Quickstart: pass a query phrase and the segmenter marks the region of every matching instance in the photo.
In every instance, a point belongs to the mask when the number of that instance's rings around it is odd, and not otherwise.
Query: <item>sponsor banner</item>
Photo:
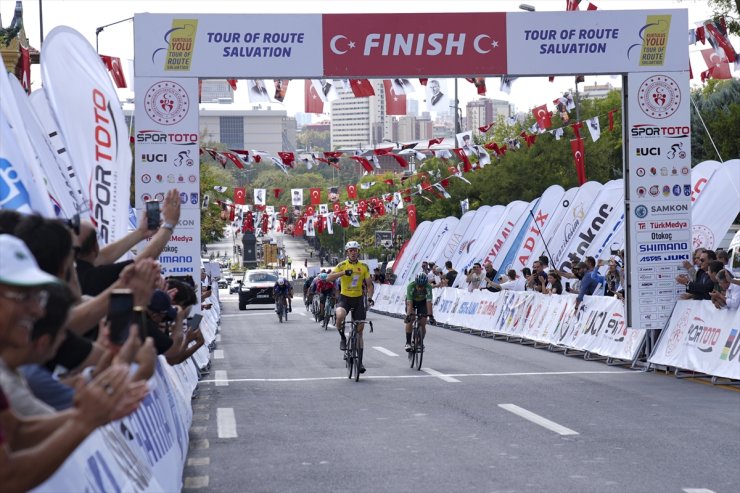
[[[498,220],[495,224],[489,231],[487,237],[481,238],[474,253],[464,258],[456,268],[460,274],[466,270],[471,268],[476,261],[482,264],[488,259],[492,259],[499,254],[505,242],[510,235],[515,234],[514,229],[519,219],[526,209],[529,204],[522,201],[514,201],[506,205]],[[463,287],[467,284],[465,275],[458,275],[453,287]]]
[[[197,370],[189,361],[172,367],[160,356],[155,373],[148,383],[150,392],[136,412],[125,418],[97,429],[89,436],[48,480],[32,491],[36,493],[83,490],[92,492],[125,491],[156,492],[161,491],[179,491],[182,487],[182,475],[188,448],[188,431],[192,421],[191,396],[198,379]]]
[[[135,92],[137,99],[135,113],[135,134],[137,143],[135,147],[135,204],[138,218],[143,218],[146,201],[156,200],[162,203],[168,191],[176,188],[181,209],[180,219],[167,245],[159,258],[164,275],[191,275],[198,280],[201,250],[200,239],[200,194],[198,132],[198,79],[165,79],[138,76],[135,80]]]
[[[740,310],[717,310],[710,301],[681,300],[676,303],[669,325],[663,331],[659,340],[649,359],[649,363],[669,366],[735,380],[740,379]]]
[[[564,189],[558,185],[553,185],[544,191],[537,206],[532,211],[533,218],[527,229],[523,229],[524,235],[519,247],[510,251],[510,261],[505,259],[498,270],[500,275],[506,273],[507,268],[512,268],[519,272],[525,267],[531,267],[532,262],[541,255],[547,255],[543,246],[537,247],[543,245],[542,240],[545,231],[552,220],[557,220],[556,216],[562,218],[562,214],[566,209],[563,203],[570,203],[570,199],[566,199]],[[572,195],[575,195],[575,188],[572,188]]]
[[[614,215],[619,216],[619,211],[623,206],[623,180],[611,180],[603,186],[598,194],[588,206],[587,210],[565,246],[557,250],[559,253],[557,259],[550,264],[561,270],[570,271],[575,261],[584,261],[588,250],[596,243],[597,237],[605,227],[605,223]]]
[[[507,70],[506,13],[469,13],[385,14],[329,14],[323,16],[323,58],[325,75],[343,77],[360,75],[364,77],[385,76],[391,73],[399,75],[418,76],[439,73],[450,75],[463,75],[472,73],[499,74],[511,73]]]
[[[627,284],[628,322],[630,327],[648,329],[662,329],[670,316],[672,304],[683,290],[674,280],[659,278],[654,274],[638,271],[643,267],[655,267],[657,272],[674,274],[684,260],[690,260],[692,246],[690,241],[675,235],[676,231],[689,229],[692,220],[691,205],[692,186],[690,168],[690,128],[689,75],[686,70],[668,73],[629,74],[628,117],[627,123],[630,133],[628,144],[625,174],[628,178],[628,186],[624,188],[631,207],[626,218],[627,254],[629,260],[629,278],[636,281]],[[640,303],[656,296],[661,297],[658,303]]]
[[[539,197],[529,203],[518,219],[511,233],[504,243],[495,257],[485,259],[491,261],[493,268],[497,271],[497,275],[494,281],[498,281],[501,275],[505,273],[505,269],[513,264],[515,253],[524,241],[524,237],[531,231],[530,226],[534,220],[534,216],[533,212],[538,209],[540,201]]]
[[[460,221],[456,216],[451,216],[444,219],[443,225],[438,232],[428,243],[428,248],[421,260],[422,261],[426,260],[435,262],[441,256],[449,241],[449,239],[458,226]],[[416,272],[417,273],[421,270],[418,268]],[[411,281],[411,277],[407,280]]]
[[[72,163],[64,137],[54,117],[47,98],[45,89],[41,88],[32,92],[28,99],[33,111],[53,152],[55,158],[53,163],[49,162],[40,162],[45,172],[50,181],[60,181],[64,183],[58,187],[67,191],[73,204],[72,210],[80,213],[81,217],[87,217],[90,213],[90,204],[89,189],[83,186],[75,167]],[[52,165],[56,165],[56,170]]]
[[[0,77],[0,99],[3,103],[0,107],[0,209],[10,209],[25,213],[36,212],[47,217],[54,217],[55,213],[43,177],[43,173],[33,145],[26,130],[17,99],[11,85],[11,79],[16,81],[14,74],[2,73]]]
[[[451,261],[454,268],[461,276],[464,266],[472,265],[471,257],[479,250],[481,245],[485,244],[489,237],[495,233],[494,227],[499,221],[506,208],[501,205],[496,205],[489,208],[482,217],[474,222],[464,238],[461,241]]]
[[[616,15],[612,12],[599,10],[581,12],[507,13],[507,28],[508,72],[500,72],[515,75],[570,74],[582,72],[584,66],[589,67],[589,73],[642,72],[652,72],[656,70],[675,71],[686,70],[689,60],[686,48],[686,28],[688,20],[687,10],[621,11]]]
[[[401,285],[409,282],[422,270],[421,265],[423,261],[433,260],[435,250],[443,248],[449,235],[456,226],[459,221],[456,217],[448,217],[432,221],[432,226],[429,232],[425,237],[421,238],[418,247],[418,254],[413,257],[408,259],[410,261],[405,265],[404,277],[401,278]]]
[[[497,293],[492,293],[486,290],[467,291],[453,288],[434,289],[434,318],[440,323],[491,333],[521,338],[625,360],[632,360],[636,358],[646,335],[645,331],[627,328],[624,316],[624,304],[614,297],[586,296],[577,314],[574,310],[576,295],[544,295],[534,292],[518,292],[505,290]],[[405,286],[382,286],[375,286],[375,310],[400,315],[405,313]]]
[[[83,186],[89,190],[90,204],[90,218],[97,230],[99,244],[103,246],[124,237],[128,232],[131,162],[131,153],[128,135],[128,130],[117,94],[107,70],[98,55],[87,40],[77,32],[63,25],[52,30],[46,39],[41,56],[41,68],[43,83],[49,103],[66,143],[70,158]]]
[[[438,265],[443,266],[445,262],[453,257],[459,248],[462,241],[467,235],[469,229],[476,229],[480,226],[479,221],[484,217],[490,206],[482,206],[481,208],[467,212],[461,217],[459,222],[455,229],[451,234],[449,239],[446,243],[444,248],[438,258],[433,259]]]
[[[542,255],[546,255],[552,264],[552,240],[555,234],[570,210],[579,191],[579,187],[574,187],[564,192],[560,201],[555,207],[552,213],[545,224],[544,228],[535,239],[534,245],[531,249],[531,257],[533,258]],[[593,182],[587,182],[584,186],[588,184]],[[526,239],[523,248],[526,246]]]
[[[740,163],[740,159],[733,159],[720,165],[703,188],[703,192],[697,198],[693,205],[691,212],[692,234],[693,238],[692,247],[694,249],[701,247],[714,250],[719,246],[733,222],[740,212]]]
[[[432,229],[438,227],[439,222],[425,221],[418,225],[412,236],[408,241],[404,249],[404,253],[400,260],[397,260],[393,267],[393,271],[396,276],[396,285],[400,285],[406,280],[413,265],[417,263],[420,265],[420,260],[419,251],[421,246]]]
[[[135,14],[134,29],[136,42],[135,72],[137,76],[158,77],[222,77],[226,74],[238,78],[254,79],[276,76],[317,78],[322,75],[322,45],[321,14],[302,15],[285,14],[277,15],[178,14]]]
[[[548,245],[548,249],[551,255],[550,262],[551,267],[570,271],[572,262],[566,257],[561,264],[558,260],[566,256],[564,253],[566,248],[575,235],[579,232],[587,214],[604,185],[593,181],[589,181],[578,187],[576,195],[566,207],[568,207],[559,225],[545,236]]]
[[[720,167],[722,163],[715,161],[705,161],[698,164],[691,169],[691,196],[692,204],[695,203],[702,192],[705,186],[715,171]]]

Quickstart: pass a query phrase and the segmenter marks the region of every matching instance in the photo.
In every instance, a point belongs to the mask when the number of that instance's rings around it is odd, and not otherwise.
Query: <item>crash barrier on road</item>
[[[199,380],[199,370],[207,367],[210,360],[209,348],[213,343],[217,333],[220,309],[217,298],[212,297],[204,302],[212,302],[212,308],[204,311],[200,326],[206,343],[187,361],[174,366],[169,365],[163,356],[159,356],[155,373],[148,383],[150,391],[138,410],[130,416],[99,428],[82,443],[49,480],[32,491],[36,493],[54,493],[72,491],[82,491],[93,493],[132,491],[141,492],[168,492],[181,490],[183,471],[189,447],[189,431],[192,421],[191,397]]]
[[[740,380],[740,310],[717,310],[710,301],[681,300],[677,302],[667,327],[663,332],[648,361],[652,365],[660,365],[697,372],[712,376]]]
[[[484,290],[469,291],[447,287],[434,290],[434,317],[438,323],[478,332],[482,335],[503,336],[525,340],[558,348],[581,351],[589,355],[593,354],[615,359],[631,361],[635,360],[645,339],[645,331],[625,328],[624,303],[612,297],[586,296],[577,314],[574,309],[577,296],[569,294],[550,296],[534,292],[503,291],[495,293]],[[396,314],[405,314],[406,288],[402,286],[376,285],[374,309]]]

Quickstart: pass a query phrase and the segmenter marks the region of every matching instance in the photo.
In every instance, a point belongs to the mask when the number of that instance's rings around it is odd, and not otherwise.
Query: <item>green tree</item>
[[[740,80],[736,79],[726,80],[719,80],[709,79],[703,88],[692,91],[691,97],[694,103],[691,110],[692,146],[692,165],[708,160],[715,160],[722,161],[740,157],[740,140],[737,135],[740,124]]]
[[[737,0],[708,0],[708,4],[712,10],[713,14],[713,18],[716,22],[722,17],[724,17],[727,28],[730,34],[740,35],[740,2]]]
[[[217,200],[224,201],[233,197],[233,188],[231,178],[228,172],[212,161],[209,163],[202,159],[200,169],[200,197],[207,195],[211,197],[207,208],[201,208],[201,241],[205,243],[223,239],[224,229],[227,224],[229,224],[228,218],[225,220],[221,218],[221,208],[217,205]],[[227,193],[219,193],[213,188],[216,186],[228,186]]]

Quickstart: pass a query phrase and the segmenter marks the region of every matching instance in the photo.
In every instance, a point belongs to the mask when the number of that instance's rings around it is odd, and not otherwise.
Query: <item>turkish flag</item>
[[[357,197],[357,188],[355,184],[351,184],[346,187],[347,193],[349,199],[356,199]]]
[[[280,207],[280,215],[284,217],[288,215],[288,206],[284,205]]]
[[[247,211],[245,217],[243,225],[243,232],[254,232],[254,221],[253,214],[251,211]]]
[[[278,199],[283,190],[284,189],[279,188],[275,188],[274,190],[273,188],[273,192],[275,199]]]
[[[340,211],[337,215],[337,216],[342,227],[345,228],[349,227],[349,220],[348,215],[346,211]]]
[[[236,187],[238,188],[234,188],[234,199],[233,199],[235,204],[245,205],[246,203],[246,192],[245,188],[240,188]]]
[[[580,0],[566,0],[566,11],[577,11]]]
[[[479,127],[478,128],[480,132],[487,133],[495,124],[496,123],[492,123]]]
[[[370,173],[371,172],[373,172],[373,166],[369,161],[369,160],[361,156],[350,156],[350,160],[351,159],[361,164],[366,171]]]
[[[433,138],[435,139],[430,139],[428,143],[428,147],[432,147],[431,146],[436,144],[440,144],[443,142],[443,138]]]
[[[407,208],[407,213],[409,229],[412,232],[414,232],[416,228],[416,206],[414,205],[408,205]]]
[[[127,88],[125,77],[122,68],[120,58],[103,55],[99,55],[101,59],[108,70],[117,88]]]
[[[313,205],[317,205],[321,203],[321,189],[319,188],[311,188],[310,191],[310,203]]]
[[[296,236],[302,236],[303,234],[304,220],[305,219],[301,218],[296,221],[293,231],[293,235]]]
[[[261,228],[263,233],[267,233],[269,224],[269,218],[267,214],[263,214],[261,222]]]
[[[322,215],[323,216],[319,216],[318,220],[316,222],[316,229],[319,234],[323,233],[324,230],[326,225],[326,217]]]
[[[341,211],[341,205],[338,203],[333,203],[333,211],[336,215],[337,214]]]
[[[392,84],[390,80],[384,80],[383,82],[384,86],[386,103],[386,115],[406,115],[406,94],[395,94],[392,88]]]
[[[576,122],[570,125],[573,130],[577,140],[580,140],[581,138],[580,134],[579,129],[583,127],[581,122]]]
[[[710,33],[715,42],[714,46],[720,48],[724,51],[726,59],[735,62],[737,58],[737,56],[733,48],[726,35],[726,27],[722,33],[719,27],[709,20],[705,25],[706,30]]]
[[[316,91],[310,79],[306,79],[304,88],[305,100],[305,113],[323,113],[323,102]]]
[[[229,221],[234,221],[236,216],[235,212],[235,208],[233,205],[229,207]]]
[[[579,183],[579,185],[583,185],[586,181],[585,164],[585,154],[584,143],[582,139],[571,139],[571,148],[574,159],[576,169]]]
[[[707,65],[711,72],[711,78],[716,79],[731,79],[732,77],[730,67],[727,58],[721,56],[713,49],[709,48],[707,49],[701,50],[702,55]]]
[[[288,166],[292,168],[294,167],[293,165],[295,160],[295,156],[293,152],[288,152],[278,151],[278,154],[284,165]]]
[[[311,216],[313,216],[315,212],[315,208],[313,205],[309,205],[306,209],[306,215]]]
[[[365,97],[374,96],[375,92],[371,84],[368,79],[349,79],[350,86],[355,97]]]
[[[533,108],[532,112],[536,119],[538,126],[542,129],[547,129],[552,127],[551,119],[552,113],[547,110],[546,104]]]
[[[227,82],[232,89],[232,90],[236,91],[237,89],[237,80],[235,79],[227,79]]]
[[[237,154],[230,152],[224,152],[221,154],[233,162],[237,168],[242,169],[244,169],[244,166],[241,160],[238,156]]]
[[[467,173],[468,172],[472,171],[472,165],[468,157],[465,152],[463,148],[452,149],[452,150],[463,163],[463,172]]]

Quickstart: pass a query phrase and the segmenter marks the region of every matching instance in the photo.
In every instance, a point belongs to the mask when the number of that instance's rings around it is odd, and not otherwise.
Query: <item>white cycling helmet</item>
[[[346,243],[345,247],[345,251],[352,248],[360,250],[361,248],[360,244],[356,241],[350,241]]]
[[[282,277],[278,279],[278,284],[282,286],[283,285],[286,283],[286,279],[283,277]]]

